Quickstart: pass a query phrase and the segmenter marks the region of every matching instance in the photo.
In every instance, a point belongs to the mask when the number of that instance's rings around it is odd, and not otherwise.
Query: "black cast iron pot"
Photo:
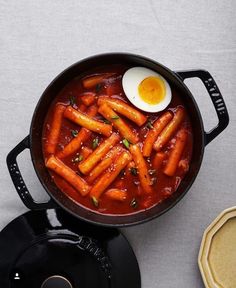
[[[54,208],[60,206],[75,216],[86,221],[106,226],[127,226],[142,223],[159,216],[171,208],[184,196],[191,186],[195,179],[199,171],[204,153],[205,146],[224,130],[228,124],[229,118],[225,104],[221,94],[213,78],[207,71],[201,70],[174,72],[160,64],[150,59],[141,56],[123,53],[113,53],[107,54],[97,55],[78,62],[68,68],[55,78],[42,95],[35,109],[32,120],[30,130],[30,134],[24,139],[11,151],[7,157],[7,164],[12,180],[19,195],[25,205],[31,210]],[[178,189],[170,198],[148,210],[139,212],[133,214],[120,216],[105,215],[90,211],[84,207],[77,204],[70,199],[56,187],[49,174],[44,164],[41,141],[44,120],[46,116],[49,106],[58,93],[70,80],[79,75],[83,75],[88,70],[94,67],[118,63],[131,66],[145,66],[160,73],[163,77],[167,79],[171,85],[180,91],[192,121],[194,140],[192,161],[191,162],[189,171],[181,183]],[[214,105],[219,121],[218,125],[209,132],[204,131],[202,119],[200,112],[192,94],[184,83],[184,79],[194,77],[200,78],[204,84]],[[30,149],[32,159],[34,167],[40,181],[47,192],[50,196],[51,200],[47,203],[36,203],[27,188],[22,177],[16,161],[17,155],[27,148]]]

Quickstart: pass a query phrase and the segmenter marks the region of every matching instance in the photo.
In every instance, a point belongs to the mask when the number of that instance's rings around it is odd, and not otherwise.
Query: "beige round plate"
[[[198,263],[204,283],[207,288],[236,288],[236,206],[223,211],[211,224],[205,231],[203,237],[201,245],[198,259]]]

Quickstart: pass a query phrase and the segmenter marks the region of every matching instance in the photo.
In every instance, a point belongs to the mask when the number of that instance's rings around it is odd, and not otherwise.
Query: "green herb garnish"
[[[150,128],[150,129],[154,128],[150,120],[149,120],[146,125],[146,127]]]
[[[115,115],[116,116],[112,116],[111,119],[116,120],[120,118],[119,116]]]
[[[83,155],[79,155],[78,160],[79,162],[83,160]]]
[[[130,144],[128,140],[127,139],[123,139],[122,142],[127,149],[129,149]]]
[[[106,124],[110,124],[110,121],[106,119],[102,119],[102,121]]]
[[[97,148],[99,143],[99,142],[98,138],[94,138],[96,139],[93,139],[92,146],[93,149]]]
[[[71,130],[71,133],[73,137],[77,137],[78,133],[78,130]]]
[[[72,159],[72,163],[77,163],[83,160],[83,155],[78,155],[76,158]]]
[[[132,168],[131,166],[130,171],[133,176],[137,176],[138,172],[137,168],[133,167]]]
[[[74,106],[76,101],[75,96],[72,96],[72,94],[69,98],[70,104],[72,107]]]
[[[137,208],[138,204],[137,200],[134,198],[133,198],[130,203],[130,206],[133,208]]]
[[[98,207],[99,205],[99,203],[97,199],[95,199],[97,198],[93,196],[92,198],[91,198],[93,203],[95,207]]]
[[[95,88],[96,93],[100,92],[100,91],[102,88],[102,84],[100,83],[98,83]]]

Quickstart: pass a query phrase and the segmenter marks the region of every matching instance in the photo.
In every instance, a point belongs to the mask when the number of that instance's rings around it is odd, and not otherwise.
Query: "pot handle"
[[[23,179],[17,163],[17,156],[23,151],[30,148],[30,139],[29,135],[23,139],[7,156],[7,159],[6,159],[9,172],[14,185],[22,201],[25,205],[28,208],[32,210],[47,209],[53,208],[57,207],[55,202],[51,199],[48,202],[44,203],[39,203],[35,202],[28,190],[25,183]]]
[[[196,77],[198,78],[202,81],[206,88],[213,103],[219,120],[218,125],[208,132],[205,132],[205,146],[209,143],[223,131],[227,126],[229,122],[229,115],[224,101],[221,93],[213,78],[209,72],[204,70],[190,70],[188,71],[178,71],[176,72],[177,74],[183,81],[188,78],[192,78]]]

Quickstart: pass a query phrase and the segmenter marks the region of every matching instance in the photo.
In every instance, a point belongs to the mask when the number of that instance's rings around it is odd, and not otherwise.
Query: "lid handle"
[[[56,275],[48,278],[44,281],[41,287],[42,288],[73,288],[70,282],[65,278],[61,276],[57,275]]]

